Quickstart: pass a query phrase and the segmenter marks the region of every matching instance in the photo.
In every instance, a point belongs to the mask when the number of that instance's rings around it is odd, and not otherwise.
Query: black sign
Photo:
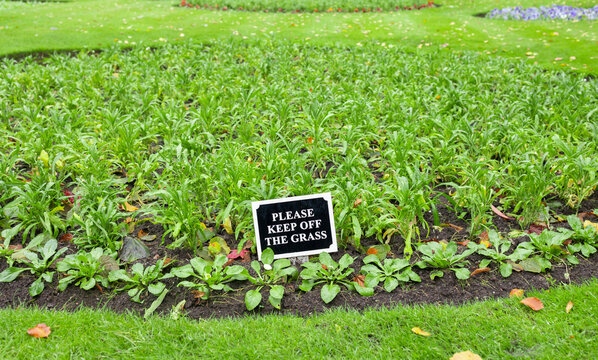
[[[319,194],[253,202],[252,205],[255,230],[256,234],[258,255],[261,260],[261,252],[267,248],[272,248],[276,258],[284,258],[318,254],[322,252],[337,252],[337,245],[331,197],[330,193]]]

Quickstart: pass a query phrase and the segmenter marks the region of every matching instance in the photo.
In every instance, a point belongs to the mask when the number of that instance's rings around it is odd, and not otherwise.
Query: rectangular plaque
[[[337,252],[337,244],[332,205],[331,193],[317,194],[252,202],[252,207],[258,256],[261,260],[261,252],[268,247],[274,251],[275,259],[294,257],[318,254],[322,252]]]

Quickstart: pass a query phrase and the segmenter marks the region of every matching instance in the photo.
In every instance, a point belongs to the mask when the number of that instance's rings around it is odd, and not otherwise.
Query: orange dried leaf
[[[484,232],[480,233],[479,237],[481,241],[482,240],[489,240],[488,234],[485,230]]]
[[[367,250],[366,254],[369,255],[375,255],[379,252],[378,251],[376,248],[372,247],[371,247]]]
[[[326,265],[322,264],[322,269],[327,270],[328,270],[328,267]]]
[[[463,229],[464,228],[453,224],[448,223],[447,225],[446,223],[447,226],[452,228],[458,232],[462,231]]]
[[[41,324],[38,324],[33,328],[27,330],[27,333],[32,336],[36,338],[47,338],[51,332],[51,328],[44,323],[39,323]]]
[[[124,205],[125,210],[128,212],[133,212],[138,210],[139,208],[130,204],[127,202],[125,202]]]
[[[569,313],[573,307],[574,304],[570,301],[569,301],[566,306],[566,313]]]
[[[466,351],[462,352],[456,353],[449,359],[452,360],[482,360],[482,358],[478,355],[470,351]]]
[[[522,289],[512,289],[509,295],[510,298],[516,297],[521,298],[524,296],[524,290]]]
[[[411,329],[412,332],[419,335],[424,336],[430,336],[431,334],[427,332],[422,330],[422,329],[418,327],[415,327]]]
[[[140,229],[138,232],[137,236],[140,238],[141,238],[147,235],[147,233],[142,230],[144,229]]]
[[[352,280],[355,282],[361,287],[365,287],[365,275],[361,274],[357,276]]]
[[[463,246],[467,246],[470,241],[471,240],[466,240],[461,242],[457,241],[456,243]]]
[[[485,267],[483,268],[479,268],[473,271],[470,275],[471,276],[473,276],[482,273],[490,271],[490,269],[489,267]]]
[[[172,262],[172,259],[170,258],[166,258],[164,259],[164,263],[163,265],[165,266]]]
[[[313,137],[308,137],[306,141],[308,144],[312,144],[314,140]]]
[[[361,198],[357,198],[354,202],[353,207],[354,205],[354,208],[358,206],[362,203],[362,199]]]
[[[67,242],[72,242],[73,238],[73,235],[70,233],[65,233],[61,235],[60,236],[58,240],[61,242],[64,242],[69,243]]]
[[[536,297],[529,297],[519,301],[523,304],[529,307],[534,311],[538,311],[544,308],[544,306],[542,302]]]

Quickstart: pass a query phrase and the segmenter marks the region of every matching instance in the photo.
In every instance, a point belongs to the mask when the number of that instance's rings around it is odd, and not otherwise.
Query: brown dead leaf
[[[313,137],[308,137],[306,141],[308,144],[312,144],[314,140]]]
[[[544,306],[542,302],[536,297],[527,297],[519,302],[529,307],[534,311],[538,311],[544,308]]]
[[[375,255],[379,252],[378,251],[376,248],[372,247],[371,247],[367,250],[366,254],[369,255]]]
[[[507,220],[513,220],[513,217],[508,216],[506,215],[493,205],[491,203],[491,208],[494,213],[500,217]]]
[[[70,233],[63,233],[65,234],[60,235],[58,240],[60,241],[58,242],[63,242],[67,243],[72,242],[73,238],[73,235]]]
[[[509,295],[510,298],[516,297],[521,298],[524,296],[524,290],[522,289],[512,289]]]
[[[129,203],[125,201],[124,204],[124,209],[128,212],[133,212],[138,210],[139,208],[130,204]]]
[[[534,233],[538,235],[539,235],[548,227],[544,224],[540,223],[533,223],[535,224],[531,224],[526,232],[529,233]]]
[[[467,246],[470,241],[471,240],[466,240],[461,242],[457,241],[456,243],[463,246]]]
[[[574,305],[572,301],[569,301],[566,306],[566,313],[569,313],[573,307]]]
[[[482,358],[478,355],[468,350],[463,352],[456,353],[449,359],[452,360],[482,360]]]
[[[354,202],[353,206],[354,208],[358,206],[362,203],[362,199],[361,198],[357,198]]]
[[[140,229],[138,232],[137,236],[139,237],[137,238],[141,238],[149,234],[147,234],[147,233],[142,230],[144,229]]]
[[[357,283],[360,287],[365,287],[365,275],[361,274],[354,277],[352,281]]]
[[[462,231],[463,229],[464,228],[450,223],[446,223],[448,224],[444,224],[448,227],[452,228],[458,232]]]
[[[326,265],[322,264],[321,267],[322,265],[322,269],[327,270],[328,270],[328,267]]]
[[[485,230],[484,232],[481,232],[479,236],[480,240],[489,240],[488,234]]]
[[[41,324],[38,324],[33,328],[27,330],[27,333],[32,336],[36,338],[47,338],[51,332],[51,328],[44,323],[39,323]]]
[[[490,271],[490,269],[489,267],[485,267],[483,268],[479,268],[473,271],[470,275],[471,276],[473,276],[482,273]]]
[[[431,334],[427,332],[422,330],[422,329],[418,327],[414,327],[410,330],[414,333],[423,336],[430,336]]]
[[[163,265],[165,266],[172,262],[172,259],[170,258],[166,258],[164,259],[164,263]]]

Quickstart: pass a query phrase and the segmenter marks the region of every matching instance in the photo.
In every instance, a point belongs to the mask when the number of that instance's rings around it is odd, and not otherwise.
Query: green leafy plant
[[[251,276],[247,277],[250,282],[258,287],[248,291],[245,296],[245,302],[247,309],[251,311],[261,303],[262,297],[260,290],[265,287],[270,288],[268,301],[277,309],[281,309],[281,303],[284,293],[284,287],[279,283],[291,278],[296,278],[298,273],[297,269],[291,265],[290,260],[286,259],[279,259],[274,262],[274,253],[271,248],[267,248],[262,252],[261,259],[264,269],[263,273],[259,262],[255,260],[251,262],[251,266],[258,276],[255,277]]]
[[[418,251],[423,255],[421,260],[416,263],[417,266],[421,268],[430,268],[437,269],[432,271],[430,275],[431,279],[444,276],[444,271],[447,269],[453,271],[458,279],[464,280],[469,278],[471,272],[466,268],[468,261],[464,259],[474,252],[474,249],[466,249],[461,254],[457,254],[458,250],[457,244],[453,242],[446,244],[439,242],[429,242],[419,246]]]
[[[117,288],[116,291],[126,291],[131,298],[131,300],[139,303],[143,303],[142,296],[144,296],[146,290],[153,295],[158,296],[165,290],[166,286],[161,280],[167,279],[173,277],[171,273],[163,274],[164,271],[170,263],[170,259],[165,258],[157,261],[156,264],[145,267],[140,263],[136,263],[132,265],[129,273],[124,269],[115,270],[110,272],[108,278],[110,282],[122,282],[124,286]]]
[[[113,251],[117,251],[121,248],[122,244],[121,240],[125,234],[125,228],[126,224],[121,220],[125,218],[125,215],[119,211],[116,203],[109,199],[105,198],[98,201],[94,207],[90,206],[84,209],[80,216],[76,211],[73,215],[73,222],[80,227],[75,232],[73,242],[83,249],[87,250],[99,247]]]
[[[488,247],[482,242],[478,244],[474,242],[469,242],[467,246],[486,258],[479,263],[479,268],[486,268],[491,262],[495,262],[499,266],[499,270],[502,276],[506,278],[512,274],[513,268],[513,264],[526,258],[531,254],[531,250],[519,247],[511,254],[507,255],[507,253],[511,247],[511,241],[506,238],[501,238],[499,234],[494,230],[490,230],[488,233],[488,242],[492,245]]]
[[[17,262],[26,267],[23,268],[15,267],[9,267],[0,274],[0,282],[12,282],[20,274],[27,271],[38,278],[30,285],[29,292],[32,297],[39,295],[45,288],[44,282],[51,283],[55,272],[51,267],[53,264],[67,249],[66,247],[57,250],[58,244],[55,239],[48,239],[44,245],[35,247],[35,252],[28,249],[23,250],[23,257],[19,257]],[[36,239],[43,239],[43,234],[37,237],[31,242],[37,242]]]
[[[105,273],[105,266],[101,258],[105,256],[114,258],[113,253],[100,248],[96,248],[88,252],[84,251],[74,254],[66,256],[65,259],[57,263],[57,270],[67,275],[60,279],[58,287],[60,291],[64,291],[72,283],[84,290],[89,290],[95,286],[100,284],[106,288],[109,284],[108,278]]]
[[[329,303],[337,296],[341,289],[339,285],[343,285],[348,289],[355,289],[354,283],[349,278],[354,271],[350,266],[354,262],[354,258],[348,254],[344,254],[337,264],[328,253],[324,252],[318,256],[318,262],[307,262],[301,265],[305,268],[301,271],[300,276],[302,279],[302,284],[298,287],[303,291],[310,291],[315,286],[319,284],[323,284],[320,294],[322,299],[325,303]]]
[[[228,260],[225,255],[217,255],[212,263],[201,258],[195,258],[191,259],[189,264],[171,269],[171,274],[182,279],[192,278],[195,281],[181,281],[177,286],[182,286],[196,290],[200,292],[199,298],[206,300],[210,298],[212,290],[223,291],[231,291],[232,289],[227,283],[236,280],[246,280],[248,277],[248,271],[240,265],[226,266]]]
[[[528,234],[530,241],[522,243],[517,247],[531,252],[531,255],[535,255],[529,260],[535,261],[541,268],[541,272],[552,267],[551,261],[558,260],[566,260],[571,264],[578,264],[579,260],[567,250],[564,242],[570,238],[574,233],[569,230],[561,229],[557,232],[548,230],[544,230],[540,235],[533,233]]]
[[[568,248],[572,253],[581,252],[584,257],[588,257],[597,252],[598,240],[598,229],[590,224],[584,226],[579,218],[574,215],[568,215],[567,220],[569,225],[573,231],[571,238],[577,242],[569,244]]]
[[[412,269],[408,260],[404,259],[385,259],[382,263],[377,255],[372,254],[365,257],[363,261],[365,265],[361,268],[360,272],[365,275],[365,287],[374,288],[382,281],[385,291],[390,292],[394,290],[401,282],[405,283],[410,281],[421,282],[421,278]],[[359,291],[359,287],[354,287]]]

